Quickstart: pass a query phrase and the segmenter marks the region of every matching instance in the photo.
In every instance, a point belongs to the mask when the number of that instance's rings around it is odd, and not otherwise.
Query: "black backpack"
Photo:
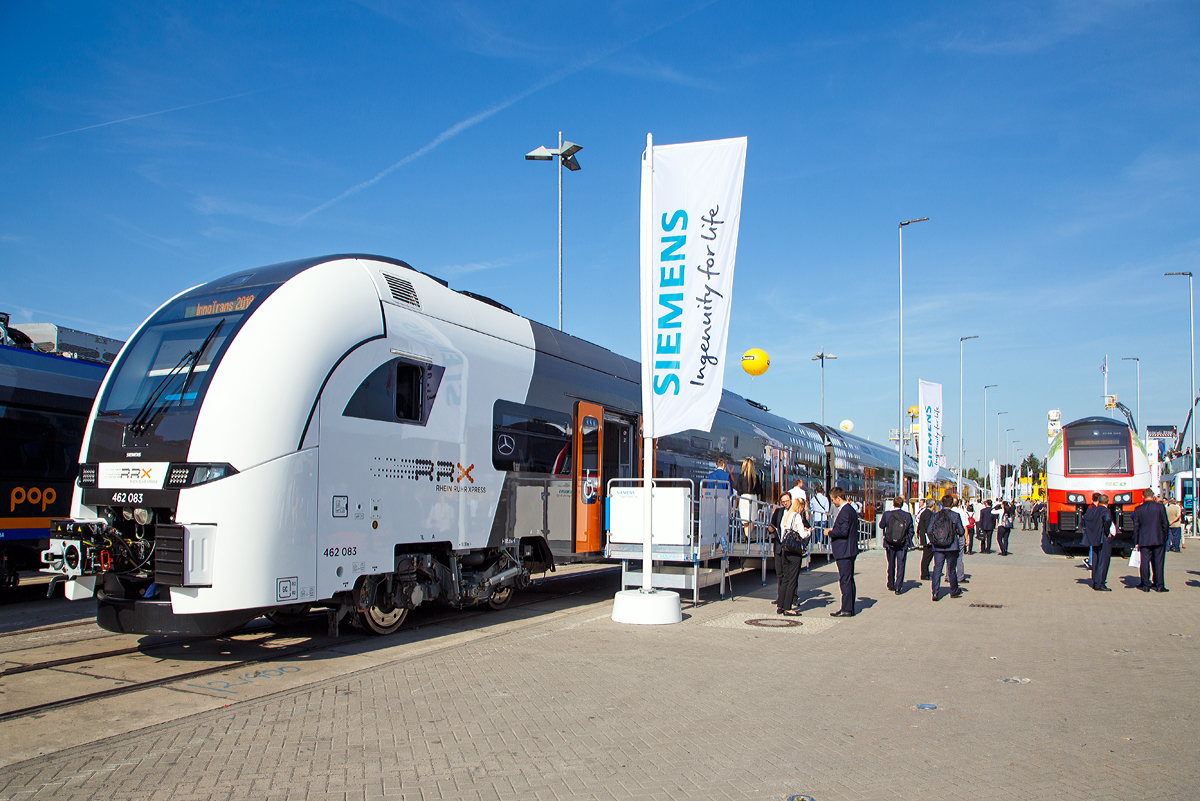
[[[890,516],[884,531],[884,538],[887,543],[894,546],[899,546],[907,542],[906,522],[902,517],[899,511],[895,511]]]
[[[941,510],[934,518],[929,527],[929,539],[935,548],[947,548],[953,545],[955,541],[956,533],[949,516],[954,513],[949,510]]]

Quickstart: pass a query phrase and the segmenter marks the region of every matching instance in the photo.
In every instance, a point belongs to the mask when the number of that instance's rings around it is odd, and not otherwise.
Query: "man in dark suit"
[[[1092,549],[1092,588],[1096,591],[1111,591],[1105,584],[1111,556],[1112,538],[1110,527],[1112,520],[1110,511],[1101,503],[1102,497],[1100,493],[1092,493],[1092,504],[1083,514],[1084,536],[1084,543]]]
[[[960,515],[954,510],[956,499],[947,493],[942,500],[942,510],[936,513],[930,522],[929,538],[934,551],[934,564],[932,576],[932,601],[939,601],[940,584],[943,567],[945,567],[951,591],[950,598],[958,598],[962,596],[962,591],[959,586],[957,574],[957,563],[959,555],[959,538],[966,536]],[[948,541],[938,542],[939,530],[943,525],[950,529]]]
[[[981,511],[977,527],[979,529],[980,553],[991,553],[992,538],[993,532],[996,526],[996,520],[991,504],[985,502]]]
[[[1140,584],[1138,588],[1147,592],[1152,588],[1157,592],[1168,592],[1163,577],[1165,549],[1169,532],[1169,524],[1164,506],[1157,502],[1155,494],[1152,489],[1146,489],[1143,493],[1144,502],[1134,511],[1134,544],[1141,552]],[[1151,583],[1151,568],[1153,568],[1153,583]]]
[[[913,519],[911,514],[903,508],[904,499],[898,497],[893,500],[894,508],[883,513],[880,519],[880,529],[883,533],[884,545],[888,561],[887,588],[900,596],[903,587],[908,544],[913,535]]]
[[[836,519],[829,531],[830,548],[838,568],[842,604],[840,611],[829,613],[834,617],[852,617],[855,613],[856,588],[854,578],[855,561],[858,553],[858,531],[859,515],[848,501],[845,491],[840,488],[834,488],[829,495],[837,508]]]
[[[927,499],[925,508],[920,514],[918,519],[917,536],[923,551],[920,576],[921,580],[930,580],[930,565],[933,560],[933,548],[928,539],[928,526],[937,509],[937,503],[932,499]]]

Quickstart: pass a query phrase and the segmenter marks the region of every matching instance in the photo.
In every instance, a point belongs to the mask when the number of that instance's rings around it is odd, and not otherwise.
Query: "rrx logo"
[[[458,484],[464,481],[474,484],[474,480],[471,473],[475,466],[474,464],[465,467],[459,463],[424,459],[399,459],[397,471],[400,477],[413,480],[420,480],[425,478],[434,483],[447,483]]]

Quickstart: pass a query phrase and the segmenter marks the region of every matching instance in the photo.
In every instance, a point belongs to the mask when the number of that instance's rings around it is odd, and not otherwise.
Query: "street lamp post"
[[[996,450],[998,463],[1001,459],[1000,452],[1000,431],[999,424],[1000,426],[999,416],[1009,413],[1007,411],[997,412],[997,446]],[[997,488],[993,486],[993,494],[994,496]],[[998,471],[999,476],[1000,471]]]
[[[959,438],[960,444],[959,473],[956,482],[957,497],[962,498],[962,468],[965,451],[963,437],[963,344],[965,341],[979,338],[976,334],[975,336],[960,337],[960,395],[959,424],[960,434]]]
[[[542,146],[527,154],[524,159],[532,161],[550,161],[558,156],[558,319],[558,328],[561,332],[563,326],[563,301],[562,236],[562,170],[564,166],[571,171],[577,171],[581,168],[574,156],[583,147],[570,142],[564,142],[561,130],[558,134],[558,148],[553,150]]]
[[[905,407],[903,399],[904,374],[903,343],[903,242],[902,234],[903,228],[911,224],[929,220],[924,217],[903,221],[898,224],[899,248],[899,390],[898,423],[901,433],[900,447],[898,449],[898,473],[897,480],[898,492],[897,497],[902,496],[904,487],[903,482],[903,438]]]
[[[821,360],[821,423],[823,427],[825,423],[824,413],[825,391],[824,376],[825,360],[837,360],[836,355],[826,354],[823,348],[820,353],[812,357],[812,360]]]
[[[1011,451],[1011,445],[1009,442],[1009,433],[1016,429],[1010,428],[1006,429],[1005,438],[1006,442],[1005,457],[1005,466],[1010,467],[1012,462]],[[1011,471],[1009,475],[1011,476]],[[1003,487],[1003,480],[1002,485]]]
[[[1122,357],[1122,360],[1130,360],[1135,361],[1137,370],[1137,421],[1142,427],[1144,430],[1144,422],[1142,419],[1140,405],[1140,357]]]
[[[1166,273],[1167,276],[1177,275],[1189,277],[1189,301],[1190,323],[1191,353],[1191,393],[1190,397],[1193,401],[1192,409],[1194,410],[1196,400],[1195,357],[1194,297],[1193,272],[1182,272]],[[1191,537],[1197,536],[1196,506],[1197,489],[1196,447],[1195,424],[1189,426],[1191,433],[1190,441],[1191,449],[1193,509]],[[1193,413],[1191,422],[1195,422]]]
[[[988,464],[986,456],[987,435],[986,428],[987,404],[987,390],[999,386],[997,385],[985,385],[983,388],[984,406],[983,427],[983,446],[982,469],[988,471]],[[990,481],[990,472],[988,475]]]

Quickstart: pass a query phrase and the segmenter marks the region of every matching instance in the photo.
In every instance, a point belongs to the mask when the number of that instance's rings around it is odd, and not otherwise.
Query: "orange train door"
[[[603,504],[604,489],[601,485],[601,475],[603,436],[603,406],[579,400],[576,405],[574,441],[573,479],[575,494],[575,553],[597,552],[603,550],[603,527],[604,523]]]

